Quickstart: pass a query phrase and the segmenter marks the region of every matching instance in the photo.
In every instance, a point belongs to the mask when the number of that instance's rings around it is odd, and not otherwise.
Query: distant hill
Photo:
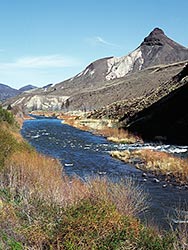
[[[18,90],[10,87],[11,86],[6,85],[1,83],[0,86],[0,101],[3,101],[7,99],[15,96],[20,94],[22,92]]]
[[[0,101],[4,101],[8,99],[16,96],[22,93],[22,92],[29,91],[38,87],[31,85],[27,85],[19,89],[15,89],[7,85],[0,83]]]
[[[27,85],[19,89],[19,91],[24,92],[25,91],[29,91],[38,87],[31,85]]]

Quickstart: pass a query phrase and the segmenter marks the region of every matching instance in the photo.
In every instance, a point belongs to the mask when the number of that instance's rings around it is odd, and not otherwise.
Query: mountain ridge
[[[57,84],[64,84],[72,82],[76,79],[78,82],[78,78],[83,82],[102,82],[114,79],[123,77],[129,73],[146,68],[147,67],[154,66],[160,64],[169,64],[175,62],[186,60],[188,59],[188,49],[185,47],[175,42],[171,39],[167,37],[162,29],[158,28],[154,28],[144,39],[141,43],[136,49],[124,56],[120,57],[115,57],[113,56],[99,59],[91,63],[81,72],[74,77]],[[159,52],[161,56],[157,56]],[[165,57],[162,55],[165,54]]]
[[[165,35],[164,31],[158,28],[155,28],[146,36],[138,47],[134,51],[123,57],[109,57],[98,59],[90,64],[81,72],[75,76],[69,79],[46,88],[40,88],[28,93],[21,94],[17,99],[12,101],[14,105],[22,105],[22,107],[28,111],[40,109],[45,110],[61,110],[65,111],[70,110],[88,110],[97,109],[114,102],[128,98],[136,97],[142,93],[138,88],[137,78],[142,76],[146,83],[140,78],[142,88],[147,92],[151,88],[157,88],[161,81],[168,81],[168,73],[163,73],[157,77],[156,81],[144,73],[138,74],[143,70],[148,69],[153,67],[152,72],[156,70],[157,65],[166,65],[188,60],[188,49],[169,38]],[[172,72],[169,71],[169,78],[178,73],[178,71]],[[126,87],[130,96],[126,94]],[[152,86],[144,86],[144,84],[149,84]],[[134,92],[138,91],[138,95]],[[103,94],[100,98],[101,92]],[[118,89],[118,84],[120,84]]]
[[[7,99],[15,96],[20,94],[22,92],[9,86],[5,84],[0,83],[0,101],[3,101]]]
[[[30,84],[24,86],[20,88],[19,87],[19,91],[24,92],[25,91],[29,91],[37,88],[37,87]]]
[[[21,87],[23,88],[17,89],[11,87],[11,86],[1,83],[0,84],[0,101],[4,101],[8,99],[16,96],[24,92],[25,91],[29,91],[35,88],[38,88],[32,85],[28,85]]]

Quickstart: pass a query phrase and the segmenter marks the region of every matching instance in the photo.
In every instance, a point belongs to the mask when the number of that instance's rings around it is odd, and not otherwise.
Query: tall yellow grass
[[[137,158],[142,160],[144,162],[141,164],[136,164],[136,167],[141,168],[139,169],[151,171],[159,175],[160,174],[166,175],[166,179],[175,178],[176,181],[181,184],[187,184],[188,182],[188,160],[184,159],[178,158],[168,153],[145,149],[140,149],[142,150],[128,151],[129,150],[121,151],[115,151],[111,152],[112,156],[126,162],[131,163],[133,159]]]
[[[39,198],[44,199],[52,203],[54,202],[63,205],[71,204],[83,198],[87,195],[87,191],[82,182],[75,178],[74,177],[71,181],[67,176],[63,175],[62,167],[58,161],[49,157],[44,156],[39,154],[35,152],[27,152],[23,151],[25,152],[16,153],[12,155],[10,159],[6,162],[6,166],[4,171],[4,175],[8,185],[11,190],[17,192],[21,193],[25,193],[29,196],[33,194]]]
[[[96,178],[90,180],[87,185],[89,186],[90,194],[92,196],[107,202],[108,203],[110,202],[115,205],[119,212],[131,216],[136,216],[146,210],[147,210],[147,196],[140,187],[140,186],[135,183],[132,179],[122,180],[118,183],[114,183],[105,178]]]
[[[129,144],[138,142],[138,141],[142,142],[142,139],[137,136],[134,135],[130,133],[126,130],[119,128],[118,128],[107,127],[100,130],[100,131],[98,132],[108,138],[106,139],[115,143],[124,143]]]
[[[61,118],[64,119],[65,123],[85,131],[91,131],[95,134],[98,134],[106,137],[106,139],[115,143],[127,143],[127,144],[139,142],[143,142],[143,141],[140,137],[136,136],[121,128],[117,128],[108,126],[106,121],[100,120],[88,119],[84,118],[84,121],[80,118],[78,116],[68,115],[61,116],[63,117]]]
[[[20,152],[19,154],[15,153],[11,157],[6,163],[6,166],[4,170],[4,182],[12,191],[12,193],[22,193],[28,198],[34,194],[34,196],[52,203],[61,204],[59,205],[65,206],[73,204],[81,200],[95,197],[95,198],[109,201],[116,205],[117,209],[123,213],[135,215],[143,211],[146,207],[146,196],[140,188],[130,180],[119,183],[113,183],[106,179],[97,178],[91,179],[85,183],[77,178],[70,178],[65,175],[60,164],[57,160],[39,154],[35,152]]]

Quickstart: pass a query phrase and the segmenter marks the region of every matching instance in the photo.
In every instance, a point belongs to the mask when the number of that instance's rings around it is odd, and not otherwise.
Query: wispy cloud
[[[51,68],[55,68],[72,67],[78,65],[78,60],[73,58],[59,55],[46,55],[44,56],[29,56],[17,58],[16,60],[9,62],[0,62],[0,67],[1,69],[16,68],[20,69],[23,68],[34,69]]]
[[[38,86],[43,86],[49,83],[56,83],[69,78],[76,74],[78,70],[82,66],[82,62],[78,59],[73,57],[68,56],[56,55],[41,55],[39,56],[28,56],[20,57],[8,61],[4,61],[0,57],[0,82],[7,84],[15,88],[19,88],[27,84],[32,84]]]
[[[100,36],[93,36],[95,37],[88,38],[87,41],[88,42],[92,45],[95,46],[100,45],[107,46],[116,47],[120,47],[119,45],[112,43],[104,39]]]

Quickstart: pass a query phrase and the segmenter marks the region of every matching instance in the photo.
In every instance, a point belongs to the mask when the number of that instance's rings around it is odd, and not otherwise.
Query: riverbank
[[[111,156],[120,160],[126,163],[132,164],[146,173],[151,173],[155,175],[161,180],[165,181],[168,184],[174,185],[183,186],[188,189],[188,161],[187,159],[183,159],[176,157],[171,154],[165,152],[161,152],[147,149],[140,149],[142,150],[127,151],[129,150],[121,151],[114,151],[110,152]],[[147,174],[145,174],[145,177],[147,177]]]
[[[110,153],[111,156],[132,165],[137,168],[149,173],[156,175],[160,179],[164,181],[173,185],[182,186],[188,186],[188,159],[181,159],[169,153],[161,152],[153,150],[141,149],[142,150],[122,151],[115,151]],[[130,144],[139,143],[143,143],[142,139],[133,135],[122,129],[118,128],[116,122],[108,119],[88,119],[86,113],[80,112],[72,112],[68,113],[64,113],[54,114],[58,118],[63,120],[63,122],[71,126],[103,136],[108,140],[115,143]],[[47,117],[51,117],[52,113],[45,114],[44,111],[42,115]]]
[[[51,112],[39,111],[35,111],[31,114],[46,116],[44,117],[55,117],[64,121],[62,122],[65,123],[76,128],[96,134],[103,136],[108,140],[115,143],[122,143],[126,144],[135,143],[141,143],[143,142],[141,138],[130,133],[129,133],[122,128],[119,128],[119,124],[115,120],[105,119],[93,119],[87,118],[88,114],[89,113],[79,111],[63,113],[61,112]]]
[[[180,233],[177,232],[172,234],[158,231],[150,226],[145,226],[137,219],[137,215],[146,209],[147,203],[147,198],[143,191],[130,180],[129,181],[116,184],[110,182],[104,178],[89,179],[86,183],[77,178],[69,178],[62,172],[62,168],[58,161],[51,158],[39,154],[23,140],[18,142],[15,136],[18,132],[16,129],[13,134],[9,132],[12,128],[8,124],[7,128],[0,124],[1,131],[0,135],[1,147],[1,152],[3,157],[0,167],[0,245],[1,249],[68,249],[120,249],[147,249],[164,250],[179,249],[174,247],[180,243],[179,238]]]
[[[141,138],[140,138],[129,133],[123,129],[122,128],[118,128],[118,124],[116,122],[109,119],[90,119],[80,116],[82,117],[73,117],[65,115],[63,117],[64,122],[70,125],[85,131],[93,132],[92,133],[104,136],[107,140],[116,143],[121,143],[128,144],[133,143],[142,142]]]
[[[142,149],[138,150],[128,151],[130,150],[122,151],[116,151],[110,152],[111,156],[132,165],[137,168],[149,174],[155,175],[159,179],[154,179],[159,182],[160,180],[165,182],[164,187],[169,184],[183,187],[188,188],[188,159],[181,159],[172,155],[173,154],[151,150],[146,149]],[[86,131],[90,131],[96,134],[99,134],[107,138],[107,140],[111,141],[115,143],[130,144],[138,143],[143,143],[142,139],[133,135],[122,129],[118,129],[116,125],[113,121],[106,119],[107,120],[91,119],[84,118],[81,116],[69,116],[65,115],[61,118],[68,124],[75,127]]]

